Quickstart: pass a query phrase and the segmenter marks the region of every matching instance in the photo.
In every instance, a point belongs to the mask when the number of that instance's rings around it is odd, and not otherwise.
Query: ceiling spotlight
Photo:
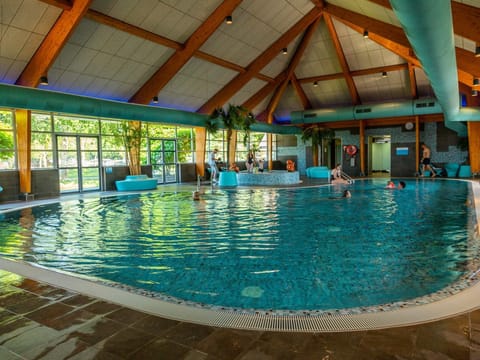
[[[288,54],[288,49],[287,48],[283,48],[282,51],[282,52],[284,55]]]
[[[472,89],[471,96],[478,96],[478,91],[477,90],[473,90]]]
[[[318,81],[315,81],[313,84],[314,87],[317,87],[318,85]]]
[[[46,76],[42,76],[40,79],[40,85],[46,85],[50,84],[48,82],[48,78]]]
[[[157,104],[159,100],[158,97],[159,96],[154,96],[153,99],[153,103]]]
[[[225,17],[225,23],[227,24],[231,24],[233,23],[233,19],[231,15],[229,15]]]
[[[382,71],[382,78],[386,78],[388,75],[387,76],[387,72],[384,71],[383,73]]]
[[[369,37],[369,33],[368,30],[364,30],[363,35],[364,38],[368,38]]]
[[[480,57],[480,46],[476,46],[475,53],[475,57]]]

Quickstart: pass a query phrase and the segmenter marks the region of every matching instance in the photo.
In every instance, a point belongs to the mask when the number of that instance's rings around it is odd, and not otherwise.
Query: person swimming
[[[394,189],[396,187],[393,181],[390,180],[390,182],[389,180],[386,186],[387,189]]]

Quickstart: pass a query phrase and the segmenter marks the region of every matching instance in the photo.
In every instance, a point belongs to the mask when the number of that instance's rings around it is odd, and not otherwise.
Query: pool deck
[[[442,320],[415,325],[378,330],[323,333],[298,333],[240,330],[208,326],[167,319],[108,302],[91,296],[57,287],[6,271],[0,271],[0,359],[185,359],[194,360],[313,359],[480,359],[480,310],[471,311]],[[158,190],[174,189],[193,190],[194,185],[168,185]],[[24,203],[0,204],[0,210],[25,205]],[[305,181],[302,186],[315,185],[319,183]],[[80,196],[67,195],[61,200],[77,198]],[[97,194],[83,194],[81,197],[99,196]]]

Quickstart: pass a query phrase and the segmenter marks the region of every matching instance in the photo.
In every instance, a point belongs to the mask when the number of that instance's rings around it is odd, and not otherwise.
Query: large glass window
[[[32,113],[31,118],[31,168],[53,168],[54,166],[52,131],[52,117],[50,114]]]
[[[226,140],[226,132],[222,130],[218,130],[215,134],[208,133],[207,139],[206,150],[206,162],[208,162],[208,157],[213,149],[218,149],[217,157],[222,161],[226,161],[226,153],[227,149]]]
[[[99,120],[95,119],[84,118],[76,117],[72,117],[61,115],[55,115],[54,128],[55,132],[60,133],[90,134],[99,134]]]
[[[123,137],[124,120],[115,120],[70,116],[62,114],[42,113],[32,113],[31,121],[31,154],[32,168],[54,168],[59,166],[56,159],[56,144],[54,140],[56,135],[78,135],[99,136],[102,166],[125,166],[127,162],[126,152]],[[195,161],[195,130],[191,127],[174,126],[157,123],[142,123],[141,164],[148,164],[150,159],[149,154],[159,149],[149,149],[150,139],[176,140],[176,160],[172,163],[191,163]],[[16,169],[15,121],[14,111],[4,110],[0,112],[0,169]],[[266,158],[267,152],[267,146],[266,135],[262,133],[251,133],[247,145],[243,142],[244,132],[237,131],[237,148],[236,155],[237,161],[244,161],[249,148],[255,149],[257,158]],[[220,130],[215,134],[207,134],[206,158],[214,148],[219,150],[218,157],[224,162],[227,156],[226,131]],[[163,152],[175,155],[172,149],[161,148]],[[275,146],[273,151],[275,159]]]
[[[251,148],[254,151],[256,160],[263,159],[265,162],[268,158],[268,149],[267,134],[263,133],[251,132],[245,140],[245,133],[238,131],[237,134],[237,144],[236,161],[245,161],[247,157],[248,152]],[[276,160],[276,138],[274,134],[272,142],[272,158]]]
[[[12,111],[0,111],[0,170],[16,169],[15,148],[14,117]]]
[[[127,164],[125,146],[123,141],[122,132],[123,134],[122,126],[122,122],[118,121],[113,121],[101,120],[101,130],[102,166],[123,166]]]
[[[193,128],[181,127],[177,127],[177,141],[178,161],[181,163],[190,163],[194,162],[195,140],[195,136]]]

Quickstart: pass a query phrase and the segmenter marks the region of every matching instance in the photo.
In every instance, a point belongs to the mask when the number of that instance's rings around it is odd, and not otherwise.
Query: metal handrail
[[[347,174],[342,170],[341,171],[341,177],[345,180],[350,184],[352,184],[356,181],[354,179]]]

